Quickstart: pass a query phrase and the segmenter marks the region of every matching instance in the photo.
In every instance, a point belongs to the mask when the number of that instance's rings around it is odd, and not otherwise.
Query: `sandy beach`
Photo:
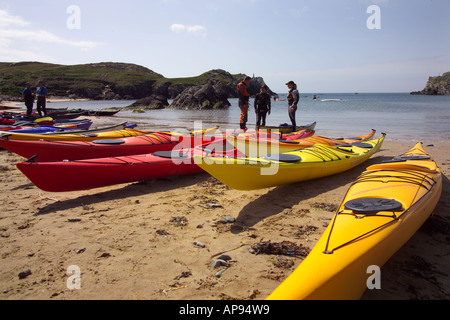
[[[2,209],[0,216],[0,258],[2,271],[0,275],[0,300],[52,299],[59,300],[103,299],[108,300],[263,300],[302,262],[303,258],[251,253],[250,249],[259,243],[269,241],[274,243],[288,241],[312,249],[330,221],[350,185],[368,166],[409,150],[415,144],[388,137],[380,152],[367,162],[351,171],[322,179],[250,192],[244,192],[230,189],[206,174],[167,178],[78,192],[50,193],[38,190],[14,165],[24,159],[5,150],[0,151],[0,186]],[[400,299],[442,300],[450,298],[448,268],[450,261],[449,249],[450,211],[450,142],[423,141],[426,151],[433,156],[443,171],[444,181],[442,197],[432,216],[405,246],[393,256],[382,269],[382,290],[366,291],[363,300]],[[79,289],[67,285],[73,265],[81,272],[81,281]],[[230,259],[225,266],[212,267],[210,263],[222,255],[227,255]]]

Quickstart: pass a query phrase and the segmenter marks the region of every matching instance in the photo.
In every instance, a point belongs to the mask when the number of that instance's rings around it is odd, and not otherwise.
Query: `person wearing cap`
[[[296,125],[296,113],[298,106],[299,101],[300,99],[300,95],[298,91],[297,86],[294,81],[289,81],[289,82],[285,84],[288,86],[289,90],[288,96],[287,97],[289,105],[289,116],[292,123],[293,129],[293,131],[296,131],[297,126]]]
[[[239,100],[239,108],[241,109],[240,126],[241,129],[245,130],[247,129],[246,124],[248,120],[248,115],[249,103],[250,95],[247,90],[247,86],[248,86],[251,80],[251,78],[247,76],[243,81],[239,83],[237,89]]]
[[[267,88],[264,84],[260,89],[260,93],[257,94],[255,98],[254,104],[255,112],[257,116],[257,120],[256,129],[257,131],[262,124],[263,128],[266,124],[266,116],[271,113],[271,98],[269,94],[267,92]]]

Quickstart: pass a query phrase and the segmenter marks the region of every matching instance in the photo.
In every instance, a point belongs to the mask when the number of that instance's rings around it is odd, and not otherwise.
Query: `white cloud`
[[[172,32],[177,33],[181,33],[186,32],[189,34],[196,36],[202,37],[206,37],[207,33],[207,28],[203,26],[200,25],[188,26],[181,24],[172,24],[170,28]]]
[[[207,30],[204,26],[198,25],[194,25],[196,26],[188,26],[187,29],[188,33],[192,34],[196,36],[200,36],[205,37],[207,34]]]
[[[172,30],[170,31],[177,33],[181,33],[185,31],[186,30],[186,26],[185,26],[181,24],[172,24],[170,29]]]
[[[15,16],[10,15],[7,11],[3,10],[0,10],[0,27],[14,26],[23,27],[24,27],[30,24],[30,23],[24,20],[21,17]]]
[[[38,45],[42,43],[63,45],[71,47],[79,48],[82,50],[92,49],[102,44],[100,43],[89,41],[75,41],[63,38],[48,31],[42,30],[36,30],[29,27],[31,23],[18,16],[13,16],[4,10],[0,10],[0,60],[10,60],[12,54],[16,55],[18,60],[37,60],[36,58],[41,56],[33,52],[19,49],[19,48],[23,41],[27,41],[28,46]]]
[[[35,31],[30,30],[26,30],[12,29],[8,30],[0,29],[0,38],[12,40],[16,40],[21,39],[29,41],[34,41],[48,43],[61,44],[76,47],[84,48],[88,49],[96,47],[99,43],[88,41],[73,41],[64,39],[49,32],[41,30]]]

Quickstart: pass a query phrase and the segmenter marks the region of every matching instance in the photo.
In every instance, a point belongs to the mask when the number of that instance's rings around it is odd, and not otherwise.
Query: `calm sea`
[[[297,124],[304,125],[317,121],[316,134],[328,137],[346,137],[369,133],[372,129],[376,129],[378,133],[387,133],[387,139],[405,141],[432,143],[444,141],[450,141],[450,96],[420,96],[407,93],[328,93],[324,94],[302,94],[297,115]],[[224,131],[228,129],[239,129],[240,112],[237,99],[230,99],[232,106],[227,110],[208,110],[204,111],[174,110],[169,109],[148,111],[138,114],[127,111],[121,111],[114,117],[118,119],[139,123],[139,128],[146,130],[160,130],[189,129],[198,128],[200,120],[203,128],[218,126]],[[53,102],[50,107],[63,107],[89,109],[101,109],[113,107],[124,107],[135,101],[89,101],[87,102]],[[284,123],[289,123],[287,101],[272,101],[272,113],[267,119],[267,125],[277,126]],[[253,100],[251,100],[248,128],[253,129],[256,123],[256,117],[253,111]],[[280,99],[284,99],[285,94],[280,94]],[[317,100],[313,100],[314,95],[318,96]]]

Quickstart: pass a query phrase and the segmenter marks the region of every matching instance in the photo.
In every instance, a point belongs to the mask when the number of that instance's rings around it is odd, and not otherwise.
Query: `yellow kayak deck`
[[[223,183],[232,188],[239,190],[252,190],[265,188],[328,176],[348,170],[362,163],[367,160],[378,151],[383,143],[385,135],[379,138],[361,143],[332,147],[334,146],[317,145],[297,151],[288,153],[272,155],[261,158],[230,158],[194,156],[194,160],[197,165]]]
[[[239,151],[247,156],[252,156],[263,157],[269,154],[276,153],[284,153],[291,152],[313,146],[319,144],[333,146],[348,144],[367,141],[372,139],[376,133],[376,130],[372,130],[370,133],[354,137],[339,139],[334,139],[321,136],[313,136],[291,141],[286,141],[282,139],[268,139],[263,137],[259,138],[254,134],[250,133],[227,137],[227,141],[236,147]]]
[[[381,268],[390,257],[406,243],[431,214],[438,202],[442,191],[442,177],[439,167],[425,152],[419,143],[409,152],[386,163],[370,166],[351,186],[334,218],[321,238],[305,260],[301,264],[268,298],[277,300],[302,299],[326,300],[337,299],[359,299],[367,288],[368,268],[374,266]]]
[[[88,133],[57,135],[59,134],[36,134],[16,133],[5,131],[0,131],[0,138],[15,140],[20,140],[37,141],[41,140],[46,141],[78,141],[91,142],[96,140],[109,139],[114,139],[146,135],[153,134],[156,132],[150,131],[142,131],[134,129],[125,129],[123,130],[119,130],[96,133]],[[190,132],[191,135],[212,134],[217,131],[218,127]],[[169,132],[167,133],[175,136],[184,136],[181,133]]]

